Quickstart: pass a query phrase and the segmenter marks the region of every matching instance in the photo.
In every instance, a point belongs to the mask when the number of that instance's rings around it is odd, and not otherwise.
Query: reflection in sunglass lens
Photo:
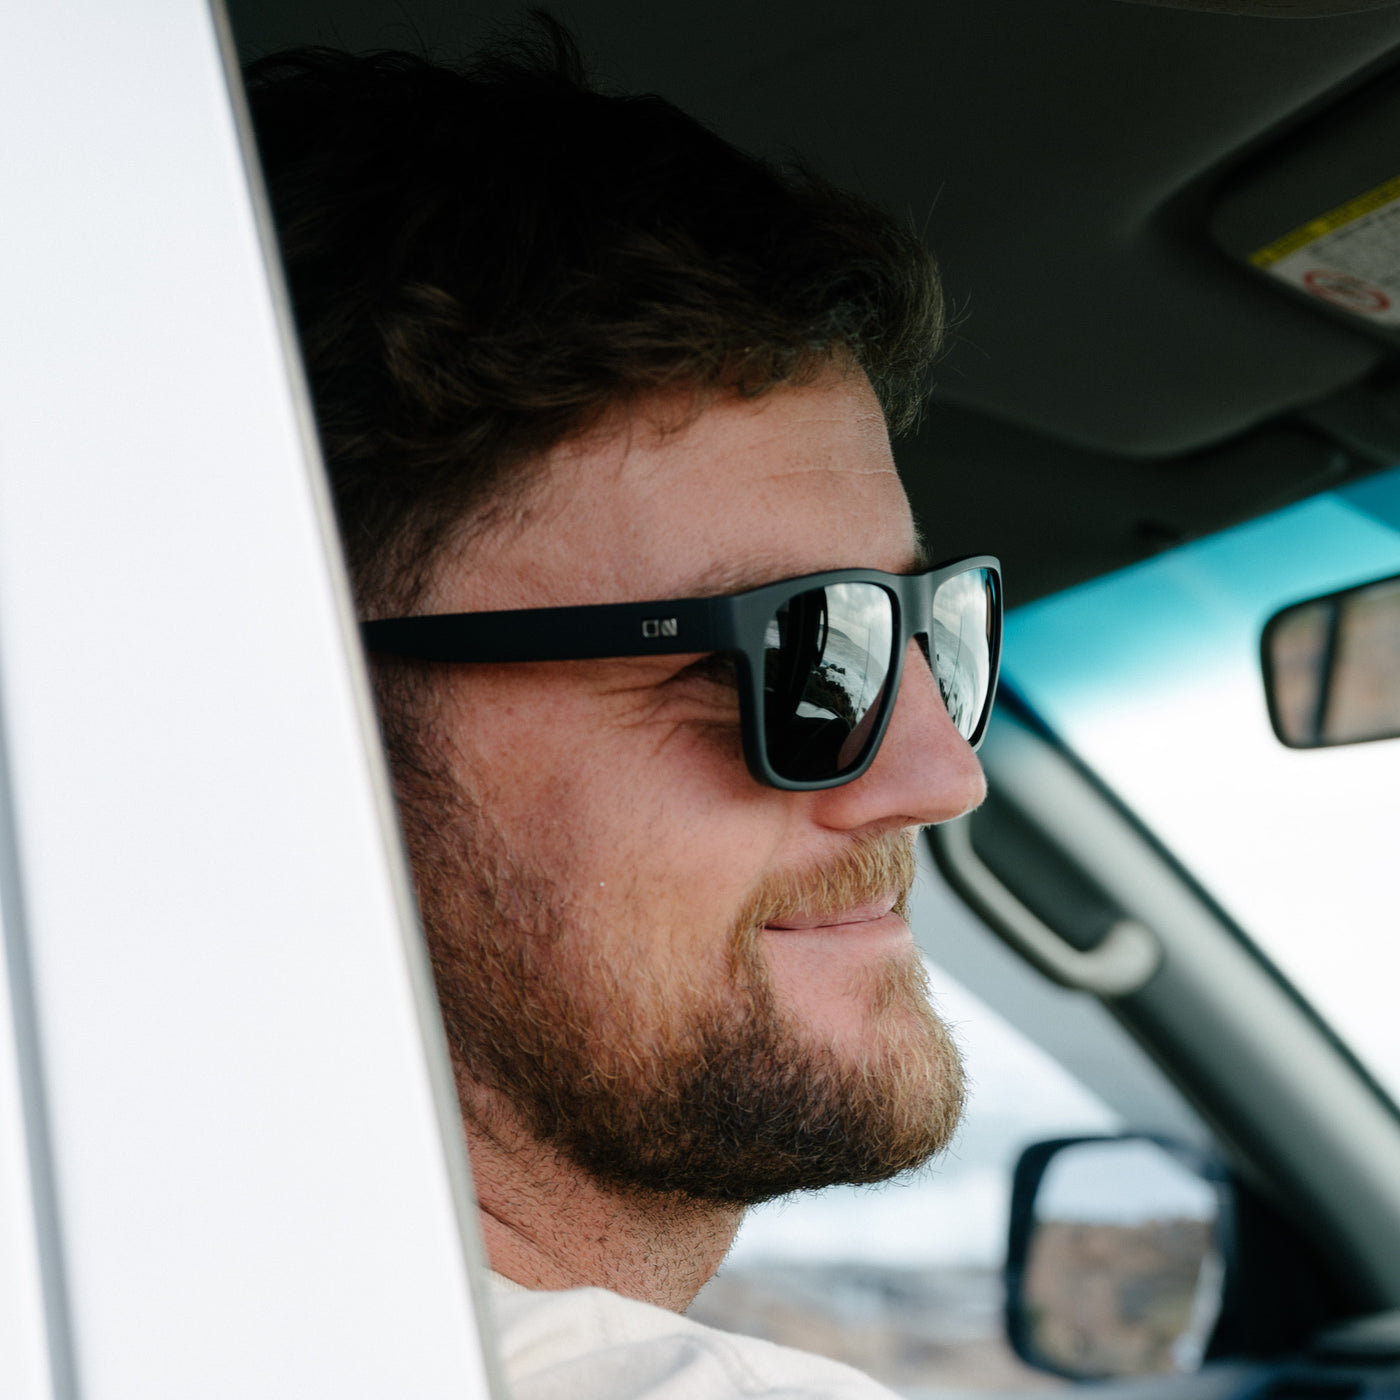
[[[934,669],[947,711],[964,738],[972,737],[982,717],[991,684],[993,657],[994,584],[988,569],[973,569],[945,581],[935,592],[932,609],[931,643]]]
[[[875,583],[833,584],[796,594],[780,607],[767,625],[764,646],[764,729],[769,762],[779,775],[794,782],[828,779],[858,764],[879,714],[880,702],[893,659],[894,617],[892,596]]]

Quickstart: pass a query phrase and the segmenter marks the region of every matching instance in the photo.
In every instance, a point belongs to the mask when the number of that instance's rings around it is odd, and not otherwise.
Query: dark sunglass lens
[[[995,585],[990,570],[973,569],[945,581],[937,589],[933,598],[931,639],[934,669],[947,711],[963,737],[971,739],[981,723],[990,693],[994,663],[995,623]]]
[[[791,781],[825,781],[859,764],[879,716],[881,699],[893,658],[894,615],[891,595],[874,583],[834,584],[796,594],[779,608],[766,628],[764,668],[764,729],[769,761],[776,773]]]

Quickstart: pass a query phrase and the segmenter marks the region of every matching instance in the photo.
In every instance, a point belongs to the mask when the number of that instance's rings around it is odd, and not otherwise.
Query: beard
[[[515,853],[482,807],[448,780],[415,764],[415,774],[398,773],[406,835],[463,1114],[470,1128],[504,1145],[514,1130],[563,1155],[601,1185],[622,1192],[666,1193],[699,1202],[748,1205],[797,1191],[884,1180],[924,1163],[951,1141],[963,1107],[963,1074],[956,1046],[929,1004],[925,974],[915,951],[863,970],[848,992],[864,999],[868,1020],[866,1043],[857,1055],[839,1052],[776,996],[759,940],[765,925],[804,911],[848,908],[901,890],[896,909],[902,915],[915,870],[911,833],[855,841],[843,858],[806,871],[781,873],[763,880],[722,936],[726,939],[725,975],[704,986],[666,966],[619,967],[592,945],[570,881],[535,855]]]

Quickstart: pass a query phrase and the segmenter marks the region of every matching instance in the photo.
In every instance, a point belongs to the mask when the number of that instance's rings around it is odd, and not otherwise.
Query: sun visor
[[[1400,341],[1400,84],[1390,77],[1296,132],[1229,182],[1212,215],[1211,231],[1219,247],[1251,273],[1319,311],[1386,340]]]

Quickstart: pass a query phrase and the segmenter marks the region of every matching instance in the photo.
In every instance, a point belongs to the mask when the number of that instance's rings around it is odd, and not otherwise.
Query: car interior
[[[982,754],[991,794],[975,815],[929,830],[914,923],[938,995],[965,1037],[972,1087],[965,1142],[920,1183],[760,1210],[693,1315],[861,1364],[903,1395],[1033,1394],[1083,1383],[1108,1396],[1338,1400],[1400,1386],[1400,1035],[1391,1012],[1400,710],[1400,0],[892,0],[644,5],[632,0],[559,0],[548,9],[573,32],[603,88],[662,94],[747,151],[806,164],[913,224],[938,256],[950,316],[926,414],[895,455],[934,559],[986,552],[1000,557],[1008,612],[1002,687]],[[25,500],[0,480],[0,737],[0,872],[19,1069],[0,1056],[0,1127],[23,1118],[37,1255],[43,1264],[31,1298],[0,1269],[0,1300],[34,1322],[52,1375],[18,1394],[78,1394],[76,1375],[119,1371],[144,1289],[119,1282],[120,1250],[88,1244],[102,1196],[71,1163],[100,1155],[69,1128],[98,1098],[63,1089],[95,1050],[52,1026],[99,1025],[100,977],[155,981],[175,942],[131,940],[125,972],[102,960],[64,1003],[61,958],[41,944],[40,858],[61,839],[35,776],[81,725],[57,710],[47,750],[37,741],[38,643],[8,618],[18,578],[44,578],[40,546],[5,563],[3,514]],[[505,0],[225,0],[213,15],[238,110],[237,65],[293,45],[412,50],[449,64],[526,17]],[[452,1334],[478,1263],[469,1228],[440,1249],[386,1332]],[[364,1108],[381,1142],[450,1138],[452,1088],[431,1064],[402,1124]],[[219,996],[242,978],[270,1028],[284,1010],[260,980],[211,955],[200,973],[204,1034],[216,1036]],[[471,1202],[465,1175],[451,1166],[422,1189],[416,1239]],[[310,1143],[330,1067],[318,1087],[285,1085],[287,1142]],[[130,642],[139,655],[213,629],[172,598],[170,619]],[[432,995],[413,949],[393,997],[405,1026]],[[345,899],[405,911],[408,888],[391,855],[383,882]],[[356,1054],[414,1058],[389,1020]],[[326,1188],[325,1157],[297,1146],[285,1170]],[[284,433],[315,446],[294,371]],[[306,1293],[296,1267],[249,1255],[244,1266]],[[94,846],[127,818],[92,798]],[[226,860],[226,866],[288,865],[283,846]],[[129,1169],[128,1200],[147,1202],[149,1156]],[[384,813],[384,785],[372,771],[353,800]],[[312,1052],[301,1009],[278,1044]],[[159,89],[171,71],[153,49],[139,85]],[[120,1248],[158,1228],[134,1206]],[[297,1333],[334,1332],[332,1297]],[[261,515],[248,532],[268,552],[282,547]],[[286,509],[329,513],[316,485]],[[291,796],[282,846],[307,826]],[[257,207],[256,153],[244,126],[242,147]],[[168,867],[151,886],[193,900]],[[153,1048],[141,1073],[176,1073]],[[0,1186],[0,1255],[11,1236]],[[103,889],[120,903],[116,857]],[[243,655],[275,644],[249,633]]]
[[[896,453],[917,513],[939,558],[989,548],[1003,558],[1008,608],[1019,608],[1381,471],[1400,460],[1399,326],[1338,291],[1327,297],[1271,274],[1256,254],[1399,175],[1393,150],[1400,119],[1400,7],[1374,4],[981,0],[970,3],[656,6],[585,0],[552,9],[576,34],[605,85],[664,94],[746,150],[803,161],[914,222],[940,260],[952,316],[927,415]],[[1400,1303],[1400,1153],[1393,1106],[1226,912],[1057,733],[1017,681],[1015,646],[1009,642],[1007,684],[984,756],[993,795],[975,818],[929,832],[946,887],[1049,983],[1097,998],[1188,1104],[1231,1181],[1227,1283],[1195,1362],[1291,1357],[1288,1367],[1234,1382],[1302,1393],[1363,1383],[1347,1362],[1400,1360],[1396,1322],[1342,1334],[1335,1325]],[[230,21],[244,59],[290,44],[415,48],[449,61],[520,15],[513,5],[230,0]],[[1086,1344],[1043,1347],[1013,1297],[1006,1319],[1015,1349],[1043,1370],[1080,1378],[1179,1365],[1120,1361]],[[1007,1280],[1026,1274],[1026,1240],[1013,1232]],[[1056,1012],[1020,999],[1018,1023],[1053,1023]],[[1005,1001],[1002,984],[963,968],[971,984]],[[1386,270],[1400,277],[1400,234],[1391,233]],[[1010,1206],[1024,1237],[1033,1206],[1020,1198]],[[1318,1335],[1329,1337],[1315,1361],[1299,1360]]]

